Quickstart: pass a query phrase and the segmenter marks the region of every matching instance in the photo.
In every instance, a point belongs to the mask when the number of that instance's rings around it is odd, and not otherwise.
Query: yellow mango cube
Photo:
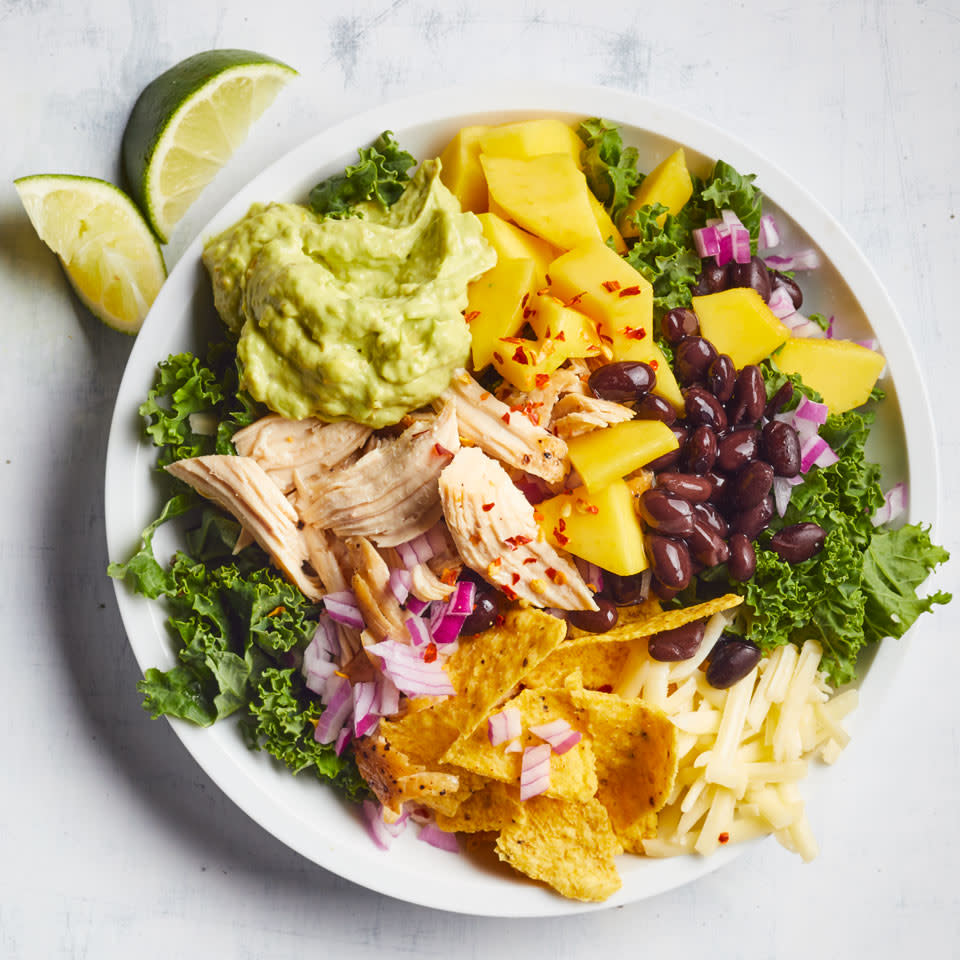
[[[554,340],[542,341],[528,340],[514,337],[499,340],[493,352],[492,361],[495,368],[505,380],[518,390],[529,392],[536,387],[538,377],[551,374],[568,359],[568,354]]]
[[[602,238],[606,242],[612,239],[615,251],[619,254],[624,254],[627,249],[625,241],[604,206],[591,191],[589,195],[590,204]]]
[[[669,214],[676,215],[691,197],[693,192],[693,185],[685,160],[684,150],[679,148],[653,169],[642,182],[621,218],[621,229],[624,237],[637,236],[637,231],[630,221],[631,215],[644,206],[659,203],[666,207]],[[657,218],[657,222],[661,227],[667,215],[664,214]]]
[[[624,477],[663,455],[678,448],[677,436],[662,422],[657,420],[631,420],[589,432],[573,438],[568,443],[569,458],[590,493],[598,491],[613,481]]]
[[[441,165],[440,178],[444,184],[459,200],[463,210],[479,213],[487,210],[487,189],[486,182],[479,160],[481,138],[489,128],[485,126],[469,126],[461,129],[444,149],[439,157]]]
[[[644,547],[642,526],[634,508],[632,494],[624,480],[615,480],[601,490],[592,493],[581,487],[538,504],[536,508],[539,526],[551,544],[621,576],[630,576],[647,569],[648,561]]]
[[[540,118],[487,128],[481,139],[480,150],[486,155],[524,159],[554,153],[565,153],[570,155],[578,169],[582,169],[580,155],[586,146],[572,128],[555,118]]]
[[[557,350],[564,353],[568,358],[598,356],[601,352],[601,342],[593,322],[581,312],[564,305],[563,301],[543,291],[530,299],[524,312],[526,321],[530,324],[540,341],[554,340]]]
[[[499,259],[493,267],[468,286],[468,305],[464,315],[471,333],[473,367],[475,371],[480,371],[491,362],[502,337],[515,337],[524,324],[524,302],[533,294],[536,280],[534,262],[529,259]]]
[[[791,337],[772,358],[781,372],[799,375],[805,384],[818,392],[831,413],[842,413],[866,403],[885,365],[885,358],[880,354],[852,341],[820,338],[797,338]]]
[[[600,233],[589,200],[589,191],[583,174],[576,166],[569,154],[553,153],[525,159],[491,156],[481,153],[480,160],[487,182],[490,195],[501,210],[521,227],[563,250],[594,240],[601,242]]]
[[[478,215],[482,226],[485,239],[491,244],[500,259],[532,259],[535,264],[538,290],[544,286],[548,266],[556,258],[558,251],[552,245],[502,218],[493,212],[486,212]]]
[[[698,319],[702,335],[713,344],[719,353],[729,355],[738,369],[763,360],[790,338],[790,332],[753,288],[741,287],[692,298],[692,305]]]

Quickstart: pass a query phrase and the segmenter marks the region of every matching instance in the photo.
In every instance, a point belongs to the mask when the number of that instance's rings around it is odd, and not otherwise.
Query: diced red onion
[[[395,714],[399,711],[399,699],[400,693],[398,689],[391,679],[382,675],[377,682],[378,693],[376,711],[381,716],[391,716]]]
[[[702,259],[712,256],[716,256],[719,252],[719,234],[715,226],[708,226],[703,228],[695,229],[692,234],[695,246],[699,257]]]
[[[549,744],[545,743],[537,746],[527,747],[523,752],[521,768],[520,799],[523,801],[540,794],[549,788],[550,782],[550,762],[551,748]]]
[[[405,619],[405,625],[410,635],[413,645],[417,647],[426,646],[431,640],[431,635],[427,623],[418,616],[412,616]]]
[[[460,853],[459,841],[456,834],[442,830],[434,823],[426,823],[421,827],[418,835],[419,839],[439,849],[454,853]]]
[[[409,569],[403,569],[395,568],[390,571],[389,582],[390,589],[398,603],[402,605],[406,602],[412,585],[412,576]]]
[[[330,678],[337,671],[337,665],[331,661],[325,660],[311,662],[309,668],[307,664],[307,652],[310,648],[308,647],[304,655],[304,662],[302,670],[307,688],[319,695],[323,693]]]
[[[406,611],[417,616],[423,613],[430,606],[430,601],[423,600],[411,594],[408,598],[406,604]]]
[[[839,458],[825,440],[818,435],[814,435],[801,445],[801,473],[807,473],[812,466],[827,467],[837,462]]]
[[[354,735],[359,738],[369,733],[376,724],[378,719],[375,709],[377,705],[378,693],[376,684],[371,681],[361,681],[353,685],[354,708],[353,715],[353,721]]]
[[[905,512],[907,503],[907,485],[903,482],[898,482],[886,492],[883,505],[877,509],[872,518],[873,525],[878,526],[892,521]]]
[[[729,232],[719,236],[719,248],[715,260],[718,266],[722,266],[730,262],[733,257],[733,239]]]
[[[597,592],[603,589],[603,576],[601,568],[595,564],[575,556],[574,560],[578,570],[585,583]]]
[[[769,249],[777,246],[780,242],[780,234],[775,219],[771,214],[767,213],[762,215],[759,222],[758,243],[758,247],[762,249]]]
[[[488,718],[488,735],[491,745],[496,746],[507,741],[513,740],[522,734],[522,716],[519,709],[515,707],[506,707]]]
[[[792,312],[780,317],[782,323],[795,335],[794,331],[798,328],[802,327],[809,322],[808,318],[804,315],[796,311]]]
[[[825,332],[821,326],[813,321],[805,318],[803,322],[792,328],[792,336],[798,338],[825,338]],[[784,320],[784,324],[789,325],[788,320]],[[794,316],[801,317],[800,313]]]
[[[736,225],[731,228],[732,250],[732,256],[734,261],[738,263],[749,263],[751,258],[750,237],[749,231],[743,225]]]
[[[824,336],[828,339],[834,339],[835,316],[831,315],[828,320],[827,328]]]
[[[336,756],[341,756],[352,737],[352,727],[344,725],[337,735],[335,742],[334,748]]]
[[[431,557],[436,556],[445,552],[447,548],[447,541],[442,520],[428,530],[424,536],[431,550]]]
[[[341,652],[337,630],[332,621],[325,614],[321,614],[318,620],[317,627],[311,642],[317,644],[319,649],[328,655],[331,660],[337,661]]]
[[[518,739],[516,739],[507,744],[504,750],[507,753],[517,753],[523,750],[522,742]]]
[[[562,719],[558,719],[550,722],[529,727],[529,731],[547,742],[555,754],[564,754],[582,740],[580,732],[573,730],[568,722]]]
[[[459,580],[457,584],[448,604],[448,613],[453,614],[462,614],[466,616],[472,613],[474,606],[476,585],[472,581],[466,580]]]
[[[411,569],[418,564],[416,553],[408,542],[396,544],[395,549],[401,561],[408,570]]]
[[[383,821],[385,830],[394,838],[398,836],[405,830],[410,818],[410,813],[408,809],[404,808],[397,820],[390,822]],[[383,819],[383,813],[381,807],[381,819]]]
[[[393,837],[384,824],[379,805],[369,799],[365,799],[362,804],[361,812],[364,823],[374,843],[382,850],[387,850],[392,842]]]
[[[332,620],[350,627],[362,630],[365,626],[363,619],[358,606],[356,596],[352,590],[343,590],[326,594],[323,599],[326,611]]]
[[[781,285],[773,287],[768,303],[769,308],[776,316],[782,320],[796,313],[792,298],[786,288]]]
[[[867,338],[869,339],[855,340],[854,342],[866,348],[875,352],[879,352],[879,343],[877,339],[873,338]]]
[[[346,677],[334,676],[329,681],[326,688],[326,707],[318,722],[315,732],[315,740],[320,743],[333,743],[353,709],[353,698],[350,682]]]
[[[787,509],[792,493],[792,488],[802,482],[801,477],[793,477],[789,478],[776,476],[774,478],[772,487],[775,505],[779,517],[783,517]]]
[[[389,639],[365,648],[369,652],[383,659],[383,672],[397,687],[401,692],[411,696],[426,695],[435,696],[454,695],[455,691],[440,661],[436,660],[427,664],[422,658],[421,652],[416,648]]]
[[[764,258],[767,266],[779,271],[799,271],[815,269],[820,266],[820,258],[818,252],[811,248],[798,251],[791,256],[773,255]]]
[[[802,396],[797,406],[794,411],[794,415],[797,419],[809,421],[819,426],[825,424],[829,414],[829,410],[826,404],[810,400],[807,396]]]

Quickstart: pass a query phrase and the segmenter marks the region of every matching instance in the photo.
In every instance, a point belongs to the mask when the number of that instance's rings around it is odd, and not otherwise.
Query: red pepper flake
[[[622,332],[627,339],[640,340],[644,339],[647,335],[646,331],[642,328],[634,328],[626,325]]]
[[[267,615],[269,617],[274,617],[283,613],[287,611],[284,605],[278,605],[270,611]]]
[[[503,422],[509,425],[510,423],[510,412],[508,411],[503,414],[501,418]]]
[[[538,311],[536,309],[529,307],[525,307],[523,310],[523,319],[528,320],[533,317],[536,316]]]
[[[522,346],[518,346],[512,358],[517,363],[525,365],[529,364],[529,360]]]
[[[658,370],[659,364],[656,359],[652,359],[648,362],[650,367],[654,370]]]
[[[512,408],[516,412],[520,412],[528,418],[534,426],[540,426],[540,416],[537,409],[543,406],[543,402],[538,402],[528,401],[519,408]]]
[[[524,294],[521,303],[521,307],[525,308],[528,302],[530,294],[528,292]]]
[[[438,652],[435,642],[431,642],[424,648],[423,659],[424,663],[431,663],[436,660]]]
[[[564,573],[555,569],[555,568],[550,567],[546,569],[546,573],[549,579],[556,584],[563,585],[566,583],[566,577]]]
[[[523,564],[527,565],[528,564],[537,563],[537,557],[528,557],[523,560]]]
[[[549,274],[545,274],[545,280],[547,285],[549,286],[553,283]]]
[[[550,339],[552,336],[551,330],[549,326],[548,325],[544,333],[544,339]]]
[[[490,566],[499,567],[502,563],[502,558],[496,556],[491,562]]]
[[[517,596],[516,592],[508,585],[502,585],[500,588],[506,597],[510,600],[516,600]]]
[[[464,319],[467,324],[469,324],[478,317],[480,316],[480,310],[473,310],[464,314]]]
[[[597,505],[588,503],[584,508],[588,514],[595,515],[599,513],[599,508]]]
[[[504,337],[498,338],[501,342],[511,344],[523,344],[527,341],[520,337]]]
[[[453,456],[453,452],[451,451],[440,443],[435,443],[433,448],[436,455],[441,456]]]
[[[549,286],[544,286],[536,291],[536,296],[542,296],[549,293]]]
[[[503,364],[503,356],[498,353],[494,351],[493,358],[497,364]]]
[[[728,832],[724,831],[718,835],[718,840],[720,844],[724,844],[729,843],[730,837]]]
[[[548,374],[535,374],[535,385],[537,389],[544,389],[548,385],[550,378]]]
[[[619,297],[623,297],[639,295],[641,291],[639,285],[634,285],[621,289],[619,292]]]
[[[442,583],[448,585],[452,585],[456,583],[459,574],[456,568],[451,567],[444,569],[440,578]]]
[[[584,290],[576,294],[568,300],[563,304],[568,307],[577,305],[582,299],[586,295],[587,291]]]
[[[613,343],[613,338],[601,332],[599,333],[600,339],[606,343],[611,344]]]
[[[502,614],[497,614],[494,621],[496,626],[502,626],[505,622],[505,618]],[[612,693],[612,687],[611,690]]]
[[[563,546],[569,543],[569,537],[565,536],[558,528],[554,528],[553,535],[559,545]]]
[[[514,550],[515,550],[520,546],[530,543],[533,539],[531,537],[523,535],[518,535],[507,538],[504,542]]]
[[[612,693],[613,689],[612,684],[604,684],[597,688],[598,692],[605,693]]]
[[[491,502],[482,504],[482,509],[484,512],[488,512],[494,508],[496,502]]]
[[[621,284],[616,280],[603,281],[602,285],[606,291],[610,292],[614,292],[620,290]]]
[[[534,511],[534,518],[537,523],[541,522],[545,519],[543,514],[538,511]]]
[[[564,518],[560,517],[558,520],[558,528],[562,533],[566,528],[566,523]]]
[[[520,574],[516,572],[511,574],[512,584],[515,585],[520,581]]]

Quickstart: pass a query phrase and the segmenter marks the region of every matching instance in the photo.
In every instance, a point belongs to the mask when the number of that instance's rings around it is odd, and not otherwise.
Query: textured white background
[[[567,920],[510,922],[446,915],[388,900],[341,881],[286,849],[237,811],[191,760],[165,723],[149,721],[134,688],[138,676],[104,571],[102,474],[109,415],[131,341],[100,327],[71,297],[54,259],[31,231],[9,181],[30,172],[73,172],[117,179],[120,135],[136,94],[152,77],[187,54],[217,46],[249,47],[288,61],[302,72],[180,226],[166,252],[169,266],[214,211],[268,161],[334,121],[385,100],[458,83],[531,79],[598,84],[644,94],[708,118],[761,151],[821,199],[860,244],[884,280],[917,346],[937,416],[945,492],[940,541],[960,549],[955,505],[960,454],[957,393],[958,163],[960,159],[960,3],[833,0],[654,3],[602,2],[335,2],[206,4],[181,0],[72,3],[65,0],[0,0],[0,609],[3,619],[0,718],[4,747],[0,793],[0,958],[250,957],[590,957],[615,954],[660,957],[950,957],[960,953],[958,683],[957,611],[948,609],[922,623],[886,709],[863,726],[810,813],[823,852],[807,867],[770,842],[718,873],[644,903]],[[956,562],[939,581],[956,588]]]

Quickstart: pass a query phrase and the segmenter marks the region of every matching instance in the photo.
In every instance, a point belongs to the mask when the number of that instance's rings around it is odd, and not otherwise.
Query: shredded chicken
[[[633,419],[635,411],[621,404],[587,395],[568,394],[557,403],[553,412],[553,427],[558,436],[568,439],[613,424],[627,421]]]
[[[366,538],[358,537],[346,541],[354,572],[351,582],[367,631],[375,643],[389,637],[400,642],[408,642],[409,634],[404,623],[405,616],[389,584],[390,568],[374,546]]]
[[[509,407],[526,415],[534,425],[546,427],[550,422],[554,408],[559,398],[571,393],[583,393],[585,389],[579,376],[571,370],[562,369],[554,372],[544,386],[525,392],[512,388],[497,390],[497,397]]]
[[[465,563],[506,594],[539,606],[571,610],[598,610],[591,591],[572,562],[558,553],[541,535],[534,517],[534,508],[513,484],[503,467],[476,448],[463,448],[441,475],[439,486],[444,515],[448,529]]]
[[[460,445],[453,405],[449,403],[438,415],[416,421],[397,438],[384,441],[353,463],[306,480],[295,474],[299,495],[298,508],[304,521],[332,531],[340,537],[367,537],[381,546],[394,546],[425,532],[436,523],[441,514],[436,479]]]
[[[345,546],[330,533],[314,526],[305,525],[302,531],[310,564],[323,584],[326,592],[337,592],[349,588],[352,571]]]
[[[534,425],[528,417],[511,409],[483,388],[467,373],[462,369],[455,372],[450,385],[440,399],[444,402],[452,401],[455,405],[460,436],[464,442],[476,445],[495,458],[553,483],[560,482],[568,471],[567,447],[563,440],[554,436],[541,426]]]
[[[315,473],[327,471],[340,463],[364,445],[371,433],[370,427],[348,421],[328,423],[312,417],[296,421],[271,413],[233,435],[233,443],[240,455],[255,459],[286,494],[294,489],[294,469],[307,479]]]
[[[320,583],[305,572],[304,565],[309,559],[305,540],[297,525],[296,513],[277,486],[256,461],[248,457],[225,455],[212,455],[177,461],[166,467],[167,471],[188,484],[200,493],[232,514],[294,584],[310,599],[319,599],[323,591]]]

